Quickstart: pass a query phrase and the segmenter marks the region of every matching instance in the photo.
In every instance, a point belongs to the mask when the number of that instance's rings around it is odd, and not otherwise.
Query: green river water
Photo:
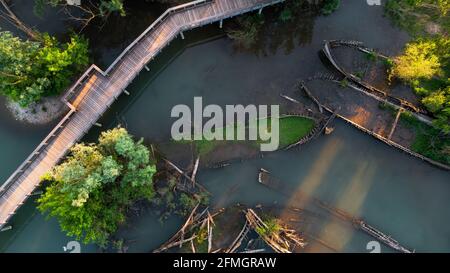
[[[450,205],[450,173],[436,168],[386,145],[336,119],[334,134],[321,137],[297,149],[271,153],[262,158],[252,159],[220,169],[201,169],[197,178],[212,194],[212,206],[223,207],[238,202],[246,205],[267,204],[285,204],[295,206],[310,206],[295,200],[294,195],[300,192],[316,197],[365,220],[408,247],[420,252],[435,251],[446,252],[450,250],[450,216],[447,209]],[[109,128],[121,123],[135,136],[144,137],[146,142],[164,145],[170,137],[170,128],[174,120],[170,118],[170,109],[177,104],[192,105],[194,96],[202,96],[205,104],[286,104],[278,95],[282,93],[296,97],[292,87],[296,79],[308,77],[318,71],[326,71],[317,55],[324,39],[347,39],[360,40],[389,54],[397,53],[408,39],[406,34],[392,27],[383,14],[382,7],[370,6],[359,0],[344,0],[340,10],[328,17],[304,18],[307,29],[298,30],[292,44],[281,45],[279,50],[261,54],[236,50],[230,40],[222,36],[216,25],[186,33],[187,39],[174,41],[150,66],[151,72],[143,71],[128,89],[132,96],[122,96],[99,121]],[[63,235],[54,219],[48,220],[37,212],[34,198],[30,198],[12,220],[13,230],[0,233],[0,252],[63,252],[63,246],[73,239]],[[52,125],[38,127],[25,125],[13,120],[5,108],[0,111],[0,181],[4,181],[51,129]],[[129,252],[149,252],[169,238],[182,225],[183,219],[174,216],[162,224],[154,213],[146,211],[142,216],[132,218],[119,234],[131,242]],[[366,245],[372,238],[348,224],[328,216],[312,228],[313,234],[338,251],[349,252],[368,252]],[[257,171],[262,167],[269,170],[292,189],[292,196],[280,194],[257,183]],[[96,58],[103,67],[118,50],[112,47]],[[328,251],[330,250],[312,241],[305,251]],[[86,137],[86,141],[95,140],[101,129],[93,128]],[[82,253],[99,251],[95,245],[82,245]],[[381,251],[391,251],[383,247]]]

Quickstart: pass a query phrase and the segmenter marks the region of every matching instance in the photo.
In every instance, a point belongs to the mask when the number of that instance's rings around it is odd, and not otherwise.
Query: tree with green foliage
[[[399,56],[394,60],[395,62],[392,71],[396,76],[404,80],[409,81],[421,78],[430,79],[439,72],[441,65],[438,57],[435,53],[436,49],[436,42],[429,40],[421,40],[408,44],[405,49],[403,54]]]
[[[47,34],[42,34],[40,41],[26,41],[14,36],[9,31],[0,31],[0,93],[24,107],[29,105],[30,103],[39,101],[42,97],[60,94],[70,83],[73,76],[84,70],[89,61],[88,52],[88,43],[86,39],[76,35],[72,35],[69,42],[62,44],[58,42],[55,38]]]
[[[154,197],[153,178],[156,168],[150,157],[150,153],[147,147],[142,144],[142,140],[136,142],[124,128],[116,128],[102,133],[97,144],[77,144],[72,148],[69,156],[60,164],[56,166],[46,175],[42,179],[48,186],[45,192],[38,201],[38,208],[41,212],[57,218],[63,231],[70,236],[74,236],[85,243],[96,243],[102,246],[106,246],[109,237],[118,229],[119,225],[125,222],[127,210],[136,201],[145,199],[150,200]]]
[[[81,12],[83,17],[73,17],[79,19],[86,19],[92,17],[92,19],[98,16],[105,17],[112,13],[118,12],[122,16],[126,16],[125,10],[123,4],[123,0],[111,0],[89,1],[81,1],[81,5],[75,5],[69,4],[67,0],[35,0],[34,12],[39,16],[43,15],[46,6],[57,7],[61,7],[66,10],[69,15],[73,14],[70,11],[73,9],[77,9]]]
[[[126,16],[126,12],[124,4],[125,0],[111,0],[89,1],[81,1],[81,5],[75,5],[69,4],[67,0],[35,0],[34,11],[35,14],[41,17],[44,15],[46,6],[62,8],[70,18],[82,23],[85,26],[89,24],[93,19],[98,18],[107,19],[110,15],[117,14],[121,16]],[[165,4],[174,5],[185,3],[192,0],[149,0],[151,1]]]
[[[415,35],[419,34],[434,35],[436,34],[450,31],[450,18],[447,13],[450,9],[450,0],[387,0],[385,7],[385,13],[393,20],[395,24]]]
[[[434,122],[436,126],[446,133],[450,133],[450,39],[446,37],[438,37],[440,38],[419,39],[406,45],[404,54],[394,59],[394,64],[391,71],[391,75],[399,78],[410,84],[414,90],[421,98],[423,104],[436,118]]]
[[[325,0],[323,5],[322,12],[323,15],[329,15],[336,11],[338,9],[339,9],[340,4],[340,0]]]

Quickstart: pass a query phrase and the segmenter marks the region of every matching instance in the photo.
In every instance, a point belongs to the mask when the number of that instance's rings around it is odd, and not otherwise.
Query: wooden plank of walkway
[[[151,26],[122,53],[104,73],[93,64],[83,75],[68,91],[64,98],[69,108],[69,112],[27,159],[0,188],[0,229],[6,224],[9,219],[31,194],[40,182],[40,178],[61,160],[75,143],[80,140],[144,67],[151,60],[169,43],[178,36],[180,32],[208,24],[267,6],[282,2],[285,0],[198,0],[168,10],[160,19]]]

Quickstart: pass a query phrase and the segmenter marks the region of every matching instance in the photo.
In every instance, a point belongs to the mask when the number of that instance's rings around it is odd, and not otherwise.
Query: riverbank
[[[9,109],[16,120],[30,124],[39,125],[49,124],[50,123],[61,118],[68,110],[67,106],[61,101],[59,97],[47,97],[42,99],[39,103],[31,103],[28,107],[24,108],[16,103],[9,101],[6,106]]]

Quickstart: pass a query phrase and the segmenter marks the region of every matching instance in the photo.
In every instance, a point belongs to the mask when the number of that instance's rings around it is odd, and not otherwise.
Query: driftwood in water
[[[286,99],[287,100],[297,104],[300,104],[300,102],[288,96],[281,94],[280,95],[281,97]]]
[[[175,246],[180,246],[180,248],[183,244],[183,243],[187,242],[196,238],[196,235],[192,236],[189,240],[184,240],[184,236],[187,228],[195,224],[195,220],[198,216],[196,218],[196,212],[199,206],[199,204],[197,204],[191,212],[189,216],[184,224],[178,232],[173,236],[165,243],[157,249],[152,252],[157,253],[167,250]],[[207,211],[203,211],[200,215],[200,218],[205,212]]]
[[[261,253],[266,251],[266,249],[255,249],[253,250],[248,250],[240,252],[240,253],[249,254],[257,253]]]
[[[390,146],[397,148],[410,155],[414,156],[427,162],[433,165],[445,170],[450,171],[450,166],[440,162],[434,160],[423,155],[413,151],[406,147],[405,147],[398,143],[388,139],[383,136],[380,135],[371,130],[367,129],[366,127],[362,126],[355,122],[341,115],[337,114],[337,117],[352,125],[358,129],[389,145]],[[335,113],[335,111],[325,106],[323,106],[325,110],[331,113]]]
[[[339,118],[352,125],[358,129],[393,147],[400,149],[406,153],[421,159],[433,165],[448,171],[450,170],[450,166],[446,164],[439,162],[413,151],[408,148],[403,146],[400,144],[382,136],[369,129],[366,128],[341,115],[337,114],[337,111],[330,108],[326,106],[321,104],[321,107],[328,112],[334,114]],[[401,106],[399,106],[392,102],[385,100],[383,100],[375,95],[370,93],[359,87],[354,84],[349,83],[348,87],[349,86],[374,98],[381,102],[387,103],[393,106],[397,109],[407,110]],[[410,111],[408,112],[412,114],[418,119],[426,124],[431,124],[431,120],[429,120],[426,116],[416,113]]]
[[[212,246],[212,229],[215,224],[214,223],[213,218],[224,211],[222,209],[211,215],[206,207],[202,212],[198,213],[197,212],[200,204],[197,204],[192,211],[184,224],[176,234],[174,235],[166,242],[157,249],[152,252],[155,253],[159,253],[170,249],[177,246],[181,248],[186,242],[191,242],[191,250],[196,251],[192,241],[200,236],[194,232],[197,227],[201,229],[206,227],[208,230],[208,252],[214,252],[211,250]],[[191,236],[187,239],[185,239],[186,234]]]
[[[194,245],[193,240],[190,241],[192,253],[196,253],[196,250]]]
[[[403,246],[390,236],[387,235],[366,223],[362,219],[354,218],[353,216],[346,212],[337,208],[335,208],[324,202],[316,198],[312,197],[311,199],[315,204],[331,213],[333,215],[345,221],[351,222],[355,227],[361,229],[361,230],[395,250],[406,253],[411,253],[412,251]],[[258,176],[258,181],[262,184],[280,192],[287,195],[291,194],[290,190],[286,188],[283,188],[283,186],[279,180],[271,176],[270,172],[262,168]],[[297,195],[302,195],[301,193],[297,193]]]
[[[243,227],[238,235],[232,243],[224,252],[227,253],[233,253],[241,246],[242,242],[246,237],[250,229],[250,227],[248,221],[246,221]]]
[[[305,94],[316,104],[321,114],[322,112],[323,114],[323,109],[321,104],[320,103],[311,93],[308,89],[303,82],[300,82],[299,84],[299,88],[302,90],[304,90]]]
[[[163,158],[161,159],[168,164],[170,166],[176,171],[180,174],[182,175],[191,182],[193,186],[198,188],[202,191],[208,193],[206,194],[210,194],[208,190],[198,183],[194,183],[196,182],[188,175],[176,165],[172,162],[167,159]]]
[[[2,5],[6,12],[0,11],[1,14],[0,17],[2,17],[7,21],[12,24],[25,33],[32,39],[38,41],[41,39],[39,33],[35,31],[22,22],[9,7],[5,0],[0,0],[0,4]]]
[[[332,214],[344,220],[351,222],[356,227],[378,240],[382,242],[386,245],[397,251],[405,253],[412,253],[412,251],[403,246],[397,241],[390,236],[385,234],[379,230],[368,224],[361,219],[355,218],[348,213],[340,209],[333,207],[326,203],[322,201],[317,200],[316,203],[321,207],[328,211]]]
[[[401,115],[403,113],[403,109],[400,108],[397,112],[396,117],[389,134],[387,139],[390,140],[391,140],[392,137],[394,133],[396,128]]]
[[[251,209],[248,209],[246,213],[246,218],[251,228],[255,230],[258,234],[275,252],[282,253],[291,253],[294,248],[299,247],[304,247],[306,244],[303,239],[297,234],[295,230],[290,229],[282,225],[280,225],[279,231],[268,234],[258,231],[263,230],[269,230],[269,228],[265,222]]]
[[[194,165],[194,168],[192,173],[191,180],[193,184],[194,187],[195,185],[195,180],[197,172],[199,165],[200,158],[198,156]]]
[[[335,41],[326,41],[323,48],[323,51],[326,57],[337,71],[341,73],[343,76],[363,89],[364,92],[372,93],[373,94],[381,99],[386,100],[396,105],[396,107],[401,107],[407,109],[413,113],[422,114],[418,116],[423,119],[427,119],[432,120],[432,117],[427,116],[428,112],[415,105],[408,101],[401,98],[395,97],[390,95],[386,92],[379,89],[365,82],[359,78],[352,74],[344,70],[336,61],[333,56],[331,52],[331,48],[341,45],[343,43],[333,40]],[[366,48],[369,52],[377,54],[375,51],[371,51]]]

